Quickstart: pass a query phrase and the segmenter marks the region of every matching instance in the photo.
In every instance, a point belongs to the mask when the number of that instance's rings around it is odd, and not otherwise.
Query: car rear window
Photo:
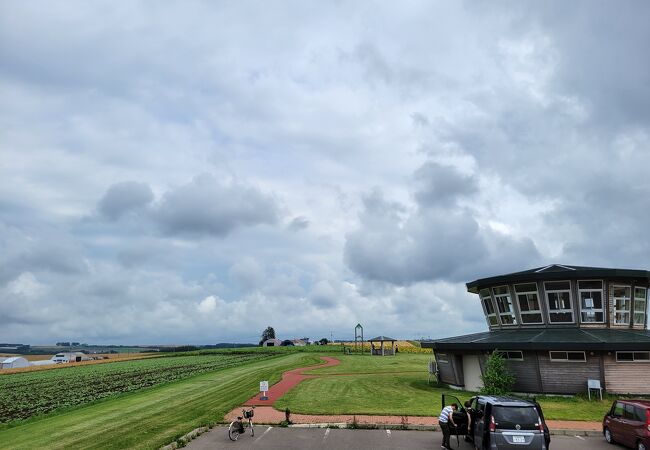
[[[517,429],[516,426],[519,425],[521,430],[529,430],[538,429],[539,423],[539,417],[535,407],[516,407],[494,406],[492,412],[496,427],[500,429]]]

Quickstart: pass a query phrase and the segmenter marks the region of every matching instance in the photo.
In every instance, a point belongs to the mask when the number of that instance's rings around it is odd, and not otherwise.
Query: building
[[[475,295],[483,310],[489,331],[443,339],[422,342],[422,347],[432,348],[435,354],[440,381],[454,387],[475,391],[482,386],[481,377],[488,354],[497,350],[503,355],[516,378],[515,392],[570,394],[586,392],[588,379],[599,380],[602,387],[609,393],[650,394],[650,333],[647,328],[648,294],[650,283],[650,272],[643,270],[612,269],[562,265],[552,265],[525,271],[480,279],[467,283],[467,290]]]
[[[281,341],[278,339],[269,339],[265,341],[264,341],[262,345],[264,347],[278,347],[282,345],[282,341]]]
[[[7,369],[20,368],[29,367],[29,361],[22,357],[10,357],[3,360],[0,364],[0,369]]]
[[[51,358],[51,361],[58,364],[63,363],[74,362],[89,361],[93,359],[84,353],[80,352],[61,352],[63,353],[58,353]]]

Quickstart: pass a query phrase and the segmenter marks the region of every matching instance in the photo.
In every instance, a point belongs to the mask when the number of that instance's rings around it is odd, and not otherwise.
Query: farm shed
[[[599,380],[606,392],[621,394],[650,394],[650,332],[647,328],[650,284],[650,271],[561,265],[552,265],[539,268],[467,282],[467,291],[477,295],[477,306],[483,310],[489,331],[422,342],[422,348],[432,348],[435,353],[440,381],[454,387],[475,391],[480,389],[488,355],[498,350],[516,379],[514,387],[515,392],[562,394],[586,393],[588,380]]]
[[[28,360],[22,357],[10,357],[1,362],[1,369],[7,369],[18,368],[29,367],[29,363]]]
[[[277,347],[281,346],[282,343],[283,342],[278,339],[269,339],[265,341],[264,340],[263,347]]]
[[[50,359],[55,363],[62,363],[75,362],[88,361],[93,359],[84,353],[80,352],[61,352],[63,353],[58,353]]]

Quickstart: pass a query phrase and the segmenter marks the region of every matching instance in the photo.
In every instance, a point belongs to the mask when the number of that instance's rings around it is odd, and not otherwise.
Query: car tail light
[[[489,427],[490,431],[492,432],[496,431],[496,424],[492,415]]]
[[[646,427],[649,432],[650,430],[650,409],[646,409]]]

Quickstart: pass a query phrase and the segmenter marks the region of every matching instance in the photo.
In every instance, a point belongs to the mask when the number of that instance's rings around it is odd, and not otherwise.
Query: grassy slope
[[[319,363],[317,355],[297,353],[198,376],[179,382],[118,397],[69,411],[33,419],[9,428],[0,428],[0,448],[23,449],[45,448],[52,449],[85,448],[109,449],[114,448],[157,448],[170,442],[193,429],[210,422],[219,422],[228,411],[241,404],[257,392],[260,380],[268,379],[272,383],[279,380],[282,372],[291,368]]]
[[[373,372],[378,375],[329,376],[307,380],[288,393],[274,405],[278,409],[290,408],[293,413],[322,414],[432,415],[437,415],[441,409],[441,393],[457,396],[462,401],[469,399],[473,393],[442,388],[427,385],[427,363],[430,356],[401,354],[396,357],[336,356],[342,360],[342,365],[311,371],[319,374]],[[612,399],[601,401],[589,401],[579,397],[570,398],[560,397],[538,397],[547,419],[568,420],[586,420],[601,421],[604,413],[611,405]],[[414,370],[418,372],[391,375],[385,372],[408,372]]]

